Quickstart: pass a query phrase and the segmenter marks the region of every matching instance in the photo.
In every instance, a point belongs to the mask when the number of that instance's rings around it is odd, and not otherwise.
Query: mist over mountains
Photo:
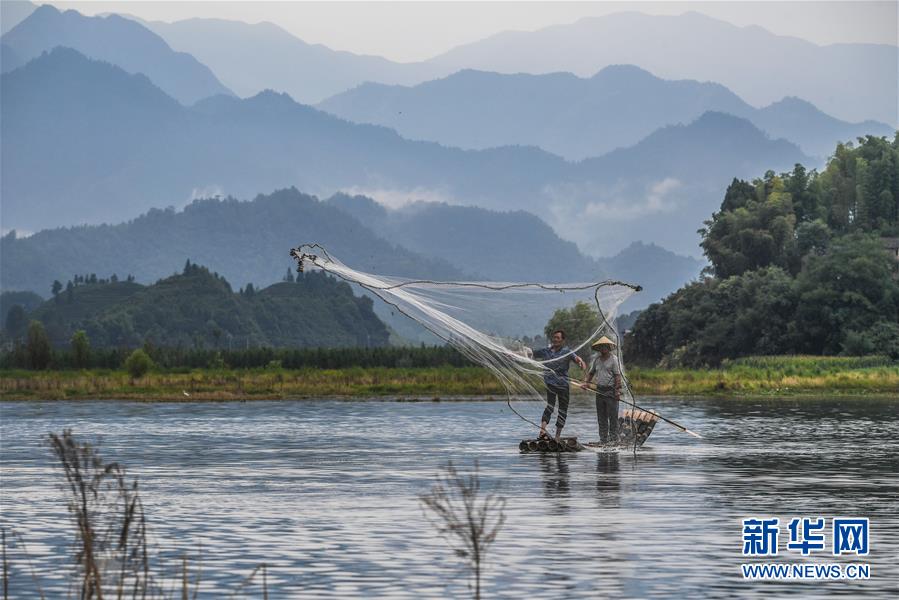
[[[643,284],[647,289],[627,306],[643,306],[698,275],[702,262],[675,255],[656,246],[633,245],[615,257],[596,260],[583,255],[573,243],[562,240],[541,220],[525,212],[499,213],[471,207],[460,207],[426,203],[390,212],[367,197],[338,195],[324,202],[293,189],[285,189],[244,202],[212,199],[196,201],[181,211],[155,209],[132,221],[117,225],[86,226],[46,230],[23,239],[10,234],[0,239],[0,287],[6,290],[37,290],[45,295],[53,280],[65,281],[77,273],[97,273],[100,277],[133,275],[145,284],[171,274],[188,259],[203,264],[226,277],[234,286],[266,285],[280,281],[294,264],[287,254],[289,248],[308,241],[322,244],[339,259],[362,271],[407,277],[441,280],[496,280],[566,282],[620,278]]]
[[[210,69],[188,53],[173,51],[163,39],[138,23],[114,14],[103,17],[87,17],[73,10],[60,11],[50,5],[41,5],[2,37],[3,44],[15,53],[17,61],[2,65],[4,72],[28,61],[58,46],[70,47],[91,58],[102,60],[119,66],[129,73],[145,75],[169,95],[186,105],[216,94],[233,94],[230,90],[222,85]]]
[[[405,138],[432,141],[463,148],[480,149],[513,144],[534,145],[570,160],[582,160],[637,143],[657,129],[670,124],[689,123],[709,111],[721,112],[747,119],[774,139],[784,138],[797,143],[806,154],[824,159],[840,141],[850,141],[867,134],[891,135],[893,131],[888,125],[871,121],[850,124],[820,112],[813,104],[789,97],[758,110],[720,84],[687,80],[665,81],[634,65],[607,66],[590,78],[580,78],[567,72],[542,75],[510,74],[466,70],[412,87],[367,83],[317,104],[320,109],[355,122],[383,125],[394,129]]]
[[[102,276],[133,274],[140,282],[149,283],[172,274],[188,259],[220,273],[236,287],[252,283],[258,286],[281,281],[287,270],[296,266],[288,254],[289,249],[301,243],[316,241],[331,249],[337,257],[359,269],[416,278],[464,279],[463,272],[440,259],[425,258],[379,237],[357,220],[334,207],[293,189],[286,189],[246,202],[232,200],[196,200],[182,211],[154,209],[136,219],[117,225],[84,226],[45,230],[26,238],[18,238],[10,234],[0,240],[0,288],[46,292],[54,279],[64,281],[76,273],[92,272]]]
[[[469,69],[509,74],[544,74],[565,72],[588,78],[610,65],[634,64],[667,80],[692,80],[722,84],[752,105],[761,108],[787,97],[803,98],[838,119],[854,123],[874,119],[895,128],[899,119],[896,91],[899,86],[899,48],[880,44],[835,44],[822,46],[793,37],[776,35],[758,26],[740,27],[693,11],[675,16],[648,15],[637,12],[622,12],[532,31],[506,31],[450,50],[421,63],[397,63],[378,57],[360,56],[306,43],[271,24],[253,25],[209,19],[191,19],[174,23],[146,22],[147,26],[165,39],[174,49],[191,53],[210,67],[240,95],[252,95],[267,88],[288,92],[301,103],[316,103],[366,82],[413,85]],[[279,70],[273,67],[287,64],[291,67]]]
[[[368,56],[333,50],[323,45],[306,43],[273,23],[265,22],[254,24],[218,19],[193,18],[172,23],[141,21],[145,26],[163,38],[175,49],[189,53],[211,68],[228,87],[244,98],[268,89],[287,93],[298,102],[312,104],[353,87],[364,81],[413,84],[437,76],[441,72],[426,63],[402,64],[377,56]]]
[[[821,46],[798,38],[776,35],[758,26],[741,27],[695,12],[672,16],[656,16],[633,12],[623,12],[600,17],[583,18],[572,24],[550,26],[533,32],[508,31],[455,48],[428,61],[450,73],[466,68],[503,73],[550,73],[564,71],[588,78],[610,64],[635,64],[664,79],[688,79],[717,82],[725,86],[753,105],[764,106],[788,96],[804,98],[835,118],[856,122],[874,119],[895,127],[899,118],[897,91],[899,84],[899,48],[894,45],[870,44],[836,44]]]
[[[75,223],[118,222],[157,206],[182,206],[192,198],[218,194],[248,198],[263,190],[294,186],[322,197],[341,191],[366,194],[386,203],[433,200],[498,209],[522,209],[536,214],[592,255],[612,254],[636,240],[653,241],[676,252],[698,254],[694,232],[702,219],[718,206],[724,188],[733,176],[748,176],[768,168],[788,169],[796,162],[811,162],[793,143],[769,139],[749,122],[723,113],[707,113],[691,124],[664,128],[631,147],[573,164],[535,147],[510,146],[479,151],[465,151],[432,143],[410,141],[383,127],[352,124],[269,91],[245,100],[219,95],[184,108],[140,75],[130,75],[110,64],[93,61],[72,50],[57,49],[2,77],[4,228],[32,230]]]
[[[694,277],[701,267],[697,230],[719,205],[729,182],[802,163],[814,169],[839,141],[866,134],[892,135],[896,116],[896,47],[868,45],[820,46],[753,27],[737,27],[693,12],[670,18],[626,12],[528,32],[505,32],[420,63],[403,64],[306,43],[275,24],[205,19],[163,23],[116,15],[91,17],[27,3],[4,2],[0,92],[2,228],[40,232],[29,238],[4,236],[0,285],[5,289],[41,289],[76,272],[135,273],[146,282],[168,275],[187,258],[209,265],[235,282],[272,283],[283,277],[285,248],[303,241],[323,241],[353,267],[413,277],[567,281],[613,277],[644,284],[638,303],[654,301]],[[253,202],[193,200],[229,196]]]
[[[625,309],[642,307],[663,297],[667,292],[697,277],[703,265],[701,261],[675,254],[655,245],[635,242],[614,256],[595,259],[582,254],[576,245],[559,237],[555,231],[534,215],[523,211],[497,212],[475,207],[455,206],[439,203],[415,203],[396,209],[388,209],[368,197],[338,194],[326,201],[353,216],[382,237],[424,256],[445,260],[457,268],[478,278],[495,281],[510,280],[520,282],[570,282],[618,279],[643,285],[644,291],[626,302]]]

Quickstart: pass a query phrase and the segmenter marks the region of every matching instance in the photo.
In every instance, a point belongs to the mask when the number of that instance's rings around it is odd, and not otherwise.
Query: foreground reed
[[[455,555],[466,562],[471,570],[474,583],[473,595],[476,600],[480,600],[482,571],[490,545],[494,542],[505,521],[504,509],[506,501],[493,490],[485,494],[480,482],[478,461],[474,462],[473,470],[466,475],[459,472],[451,461],[436,475],[436,481],[429,493],[421,495],[420,499],[437,531],[447,542]]]
[[[70,587],[81,600],[101,600],[108,598],[136,600],[178,598],[185,600],[198,598],[201,571],[197,569],[191,595],[187,557],[182,558],[180,592],[167,592],[161,578],[153,573],[147,538],[147,523],[136,480],[127,481],[125,468],[119,462],[106,462],[95,447],[88,443],[79,443],[67,428],[61,434],[49,433],[48,442],[63,471],[66,483],[68,512],[72,516],[75,532],[72,561],[75,567]],[[10,571],[7,555],[7,531],[2,529],[3,599],[9,599]],[[268,598],[266,564],[257,566],[234,593],[240,592],[261,573],[263,598]],[[36,596],[46,598],[33,570],[31,576]],[[27,552],[21,552],[23,561],[30,563]],[[19,547],[24,548],[24,541],[19,538]]]

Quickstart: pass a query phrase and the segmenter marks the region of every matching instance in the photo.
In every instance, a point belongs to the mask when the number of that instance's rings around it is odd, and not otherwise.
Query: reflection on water
[[[71,426],[80,438],[100,439],[104,456],[123,462],[140,481],[159,567],[175,572],[183,554],[200,559],[205,597],[232,590],[261,562],[267,562],[272,597],[466,597],[465,575],[422,514],[418,499],[448,458],[464,468],[478,458],[485,485],[497,486],[508,500],[506,525],[494,545],[487,569],[485,597],[516,598],[537,593],[567,598],[624,597],[749,597],[761,592],[776,595],[890,595],[899,585],[896,557],[899,553],[899,400],[720,400],[642,399],[705,434],[700,441],[660,424],[641,451],[549,455],[517,453],[518,440],[532,433],[497,402],[424,403],[300,401],[211,404],[160,404],[93,402],[1,403],[2,523],[23,536],[49,598],[63,596],[70,532],[61,477],[43,440],[47,433]],[[740,579],[741,518],[756,516],[868,516],[872,526],[872,579],[866,582],[745,582]],[[12,549],[12,597],[33,597],[35,588],[19,547]],[[813,556],[807,561],[820,563],[839,559]]]

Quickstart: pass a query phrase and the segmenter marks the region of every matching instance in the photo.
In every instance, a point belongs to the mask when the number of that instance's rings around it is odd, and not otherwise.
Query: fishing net
[[[616,309],[641,287],[618,281],[570,284],[486,282],[482,281],[450,282],[408,279],[358,271],[344,264],[316,243],[291,249],[291,256],[298,261],[298,270],[318,269],[358,286],[455,348],[473,362],[490,370],[507,390],[507,406],[523,421],[522,437],[536,437],[547,405],[547,381],[559,383],[553,368],[577,355],[589,366],[596,355],[590,345],[604,335],[614,343],[612,350],[622,371],[619,411],[624,412],[632,406],[633,398],[621,358],[619,334],[615,326]],[[594,386],[612,383],[599,381],[583,386],[584,373],[573,361],[570,365],[571,398],[562,436],[577,436],[581,440],[596,440],[598,436],[597,414],[594,408]],[[549,357],[546,352],[552,331],[564,330],[566,350]],[[560,401],[556,400],[547,432],[554,437]]]

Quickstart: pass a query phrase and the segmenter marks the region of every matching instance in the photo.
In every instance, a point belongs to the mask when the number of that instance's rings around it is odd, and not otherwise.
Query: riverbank
[[[56,399],[128,399],[152,401],[217,401],[316,397],[386,397],[440,399],[471,396],[505,398],[505,389],[489,371],[475,367],[439,367],[435,368],[261,369],[201,369],[154,372],[133,380],[125,371],[107,370],[26,371],[22,370],[0,370],[0,400]],[[764,357],[738,360],[717,369],[658,369],[630,368],[628,375],[634,394],[641,395],[793,396],[798,395],[822,395],[899,396],[899,364],[864,359],[807,357]]]

